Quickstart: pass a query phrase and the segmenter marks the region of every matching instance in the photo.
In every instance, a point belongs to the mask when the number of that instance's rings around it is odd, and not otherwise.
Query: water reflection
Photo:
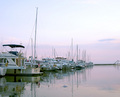
[[[20,95],[24,89],[24,87],[25,83],[23,82],[12,82],[7,80],[9,79],[7,79],[4,77],[0,79],[0,93],[1,97],[5,96],[9,96],[14,97],[12,96],[19,95],[20,97]],[[11,80],[10,78],[9,80]]]
[[[27,85],[30,84],[31,84],[31,92],[36,92],[32,89],[34,89],[34,85],[37,85],[39,88],[40,84],[40,76],[38,77],[29,77],[15,76],[7,76],[0,78],[0,97],[5,97],[3,96],[8,97],[22,97],[23,96],[24,97],[25,91],[26,93]],[[35,97],[33,93],[31,96],[31,97]]]
[[[0,97],[67,97],[65,96],[72,97],[108,97],[106,96],[113,97],[119,97],[120,95],[120,70],[115,66],[111,66],[107,65],[109,66],[96,66],[87,68],[80,70],[68,70],[64,71],[62,70],[54,72],[44,72],[42,76],[19,76],[7,76],[0,78]]]
[[[41,95],[39,91],[43,89],[43,88],[47,89],[45,88],[52,88],[52,89],[57,87],[58,88],[69,88],[71,87],[73,93],[73,85],[77,85],[78,88],[79,86],[82,82],[86,81],[86,71],[85,69],[79,70],[77,70],[77,71],[73,69],[73,70],[60,71],[52,72],[44,72],[42,76],[32,76],[34,77],[28,76],[29,77],[23,76],[7,76],[0,78],[0,97],[8,96],[9,97],[14,97],[15,95],[15,97],[19,96],[17,97],[27,96],[34,97],[38,97],[38,95]],[[37,93],[36,91],[37,89]]]
[[[66,84],[71,83],[74,79],[74,85],[75,83],[78,87],[80,83],[81,85],[81,83],[86,81],[87,80],[86,75],[86,69],[81,69],[83,70],[76,70],[68,71],[64,71],[50,72],[46,72],[42,75],[44,76],[41,76],[41,84],[42,82],[44,86],[44,82],[45,83],[49,84],[49,87],[51,85],[52,87],[52,84],[62,83]]]

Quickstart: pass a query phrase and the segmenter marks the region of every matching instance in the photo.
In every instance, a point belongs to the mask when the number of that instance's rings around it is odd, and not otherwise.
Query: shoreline
[[[116,65],[114,64],[93,64],[96,65]]]

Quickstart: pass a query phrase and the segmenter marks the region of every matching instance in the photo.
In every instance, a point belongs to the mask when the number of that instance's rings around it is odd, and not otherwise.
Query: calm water
[[[100,66],[96,66],[80,70],[65,71],[49,72],[45,72],[44,75],[40,76],[32,77],[25,77],[15,76],[17,77],[11,76],[7,76],[0,78],[0,97],[120,97],[120,67],[118,66],[108,65],[104,66],[102,65],[98,65]]]

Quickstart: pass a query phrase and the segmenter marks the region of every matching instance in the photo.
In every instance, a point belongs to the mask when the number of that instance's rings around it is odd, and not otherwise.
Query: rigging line
[[[27,52],[30,42],[31,39],[34,31],[35,25],[35,23],[34,23],[31,34],[29,39],[28,42],[27,46],[26,47],[25,54],[26,56]]]

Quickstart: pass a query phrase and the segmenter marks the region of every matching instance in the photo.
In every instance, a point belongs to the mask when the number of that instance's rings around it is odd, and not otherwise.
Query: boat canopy
[[[5,44],[2,46],[8,46],[12,48],[20,47],[21,48],[26,48],[22,45],[12,44]]]

